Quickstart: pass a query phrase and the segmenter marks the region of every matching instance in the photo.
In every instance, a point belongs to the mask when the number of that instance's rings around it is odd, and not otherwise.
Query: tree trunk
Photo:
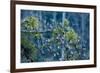
[[[61,50],[62,49],[61,53],[62,51],[61,55],[62,53],[61,57],[61,60],[64,60],[64,56],[65,52],[64,54],[65,49],[63,45],[62,46]],[[62,26],[64,26],[65,14],[63,11],[62,20]]]

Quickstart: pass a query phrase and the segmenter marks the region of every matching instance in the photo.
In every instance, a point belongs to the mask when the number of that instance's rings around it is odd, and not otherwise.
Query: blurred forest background
[[[89,52],[90,46],[89,47],[90,42],[89,37],[90,37],[89,32],[89,15],[90,17],[89,13],[68,12],[50,11],[45,11],[27,10],[21,10],[21,61],[22,63],[35,62],[40,62],[63,61],[81,60],[88,60],[90,55],[89,56]]]

